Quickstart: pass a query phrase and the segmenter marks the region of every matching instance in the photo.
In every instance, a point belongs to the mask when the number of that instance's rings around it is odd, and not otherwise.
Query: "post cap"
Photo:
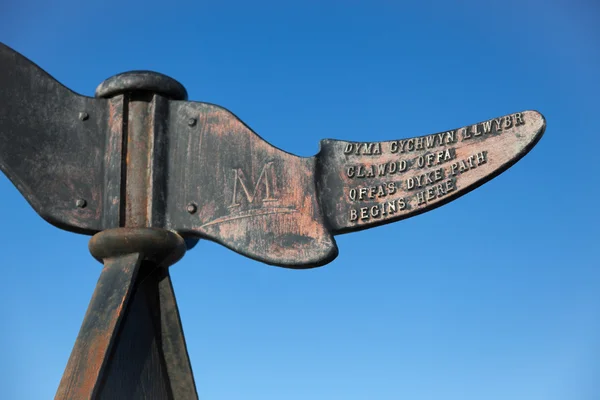
[[[144,91],[158,94],[173,100],[187,100],[187,92],[184,86],[174,79],[163,74],[151,71],[131,71],[118,74],[107,79],[98,86],[95,93],[95,97],[100,98],[110,98],[124,93]]]

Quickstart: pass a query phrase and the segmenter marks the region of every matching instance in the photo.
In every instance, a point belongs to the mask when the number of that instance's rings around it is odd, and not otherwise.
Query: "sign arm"
[[[60,228],[80,233],[93,234],[102,229],[101,213],[103,202],[105,138],[108,105],[105,99],[96,99],[79,95],[68,89],[35,64],[0,42],[0,170],[5,174],[42,218]]]
[[[351,142],[335,140],[323,140],[317,159],[316,179],[318,196],[329,227],[333,234],[342,234],[394,222],[426,212],[445,204],[473,190],[507,170],[531,150],[543,135],[545,128],[545,118],[537,111],[523,111],[460,128],[425,136],[381,142]]]

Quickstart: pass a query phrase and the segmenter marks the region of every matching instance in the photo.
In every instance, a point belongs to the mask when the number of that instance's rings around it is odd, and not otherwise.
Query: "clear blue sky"
[[[171,270],[198,390],[202,399],[267,400],[275,399],[546,400],[600,400],[600,246],[599,177],[600,6],[595,1],[518,1],[416,2],[384,1],[226,2],[197,0],[189,3],[151,1],[53,2],[3,0],[0,4],[0,40],[46,69],[52,76],[79,93],[92,96],[97,85],[111,75],[133,69],[157,70],[184,83],[192,100],[215,103],[230,109],[264,138],[282,149],[304,156],[316,154],[320,138],[371,141],[398,139],[437,132],[528,109],[540,110],[547,119],[547,132],[535,149],[511,169],[474,192],[429,213],[391,225],[337,237],[341,255],[332,263],[314,270],[294,271],[259,264],[213,243],[203,241]],[[2,280],[0,295],[0,399],[53,399],[102,266],[87,253],[87,237],[61,231],[40,219],[4,175],[0,179],[2,227],[0,231]]]

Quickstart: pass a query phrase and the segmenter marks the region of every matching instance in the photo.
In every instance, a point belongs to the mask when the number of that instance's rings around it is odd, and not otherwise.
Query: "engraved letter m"
[[[241,191],[245,196],[248,202],[249,203],[253,203],[256,197],[259,188],[262,182],[265,188],[262,202],[273,202],[279,200],[271,196],[273,196],[271,184],[271,179],[269,179],[269,170],[274,183],[275,179],[273,163],[272,161],[264,164],[252,192],[249,191],[246,183],[245,176],[241,168],[237,168],[233,169],[234,175],[233,197],[231,205],[229,207],[241,206],[238,200],[238,191],[241,186]]]

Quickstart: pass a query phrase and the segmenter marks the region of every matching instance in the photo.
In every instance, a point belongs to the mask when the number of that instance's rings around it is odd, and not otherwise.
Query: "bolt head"
[[[80,112],[79,115],[79,119],[82,121],[84,121],[88,119],[89,118],[89,114],[85,112]]]
[[[197,211],[197,205],[193,203],[189,203],[187,206],[187,209],[188,213],[193,214]]]
[[[191,127],[195,126],[197,121],[196,118],[189,118],[188,123],[189,126]]]
[[[79,208],[85,208],[87,204],[86,200],[82,199],[78,199],[76,202],[76,206]]]

